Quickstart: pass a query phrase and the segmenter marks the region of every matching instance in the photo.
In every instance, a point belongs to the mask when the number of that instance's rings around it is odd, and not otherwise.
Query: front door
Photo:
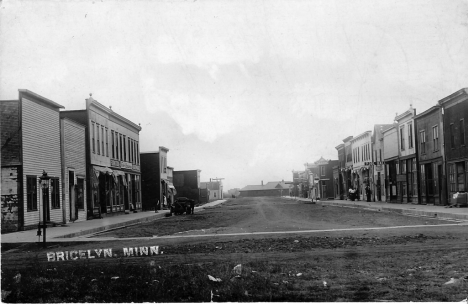
[[[327,186],[326,184],[322,184],[322,191],[321,198],[323,201],[326,197],[327,199]]]
[[[438,194],[437,192],[438,198],[438,205],[443,205],[442,194],[442,183],[443,179],[442,174],[442,165],[438,165],[437,176],[438,174]]]
[[[377,181],[377,186],[376,184],[377,190],[377,200],[380,201],[381,201],[381,174],[382,173],[378,172]]]

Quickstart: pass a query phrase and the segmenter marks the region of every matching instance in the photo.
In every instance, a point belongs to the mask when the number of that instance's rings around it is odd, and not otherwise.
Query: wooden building
[[[464,88],[444,98],[438,102],[443,109],[444,141],[445,145],[444,149],[446,164],[447,179],[448,185],[449,202],[451,202],[454,194],[458,192],[468,192],[468,137],[467,135],[468,131],[467,127],[468,121],[468,88]]]
[[[42,219],[44,205],[46,209],[46,222],[63,222],[62,187],[62,182],[60,142],[60,122],[59,109],[64,108],[55,102],[28,90],[20,89],[18,100],[5,100],[0,102],[1,138],[1,173],[2,233],[36,228]],[[42,193],[39,179],[45,170],[51,179],[47,193]]]
[[[373,201],[385,201],[385,179],[384,160],[384,156],[383,152],[384,148],[383,135],[383,130],[392,126],[392,124],[375,124],[373,130],[372,136],[371,138],[373,158],[372,161],[372,173],[373,177],[372,184],[372,195]]]
[[[201,182],[200,184],[200,188],[203,189],[207,189],[208,201],[212,201],[216,200],[223,199],[223,189],[222,185],[220,181],[211,181],[209,182]]]
[[[87,127],[86,138],[86,157],[87,177],[86,189],[88,218],[99,218],[141,210],[142,206],[141,201],[140,159],[139,146],[139,134],[141,127],[98,102],[91,95],[86,101],[86,109],[73,111],[61,111],[60,115],[75,121]]]
[[[261,185],[248,185],[238,191],[240,192],[240,197],[279,197],[284,196],[289,194],[289,185],[282,181],[269,182],[264,185],[262,180]]]
[[[399,154],[398,161],[396,168],[397,172],[397,201],[401,203],[418,203],[417,165],[417,160],[416,156],[417,146],[415,145],[414,116],[416,116],[416,110],[410,106],[410,109],[395,117],[398,138],[398,150]]]
[[[168,178],[168,171],[169,171],[173,174],[172,170],[168,169],[167,162],[167,154],[169,150],[161,145],[158,151],[146,152],[141,153],[142,167],[142,186],[143,206],[143,210],[161,210],[164,203],[164,198],[166,198],[166,203],[169,195],[174,193],[174,185]],[[172,194],[171,199],[174,198]]]
[[[417,136],[418,158],[419,168],[418,172],[420,188],[420,202],[423,204],[447,205],[447,194],[445,164],[444,141],[443,135],[444,131],[442,108],[440,105],[435,105],[414,118],[415,124],[415,132]]]
[[[63,222],[65,223],[82,221],[87,219],[86,188],[87,175],[86,164],[86,126],[80,124],[68,118],[60,118],[61,147],[62,169],[62,177],[63,181],[62,185],[63,217]]]
[[[372,161],[372,131],[366,131],[356,136],[351,139],[352,149],[353,168],[352,175],[352,185],[358,194],[358,199],[364,199],[364,190],[366,185],[370,184],[370,177],[372,177],[371,169],[370,165]]]
[[[197,170],[187,170],[173,171],[173,183],[177,191],[176,197],[186,197],[194,200],[196,204],[208,202],[208,195],[207,191],[200,188],[200,176],[201,170],[195,169]],[[201,197],[203,193],[204,197]]]
[[[393,125],[382,130],[383,142],[383,156],[385,164],[385,198],[387,202],[397,202],[397,166],[399,154],[398,153],[398,142],[397,125],[393,123]]]

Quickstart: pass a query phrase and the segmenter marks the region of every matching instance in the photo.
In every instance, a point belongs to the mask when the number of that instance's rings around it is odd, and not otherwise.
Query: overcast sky
[[[304,164],[321,158],[337,159],[336,147],[344,138],[370,130],[374,124],[392,123],[395,113],[402,113],[412,104],[420,114],[440,99],[468,85],[468,1],[376,1],[273,1],[225,1],[221,0],[171,1],[104,1],[2,1],[0,13],[0,99],[16,99],[20,88],[30,90],[63,105],[68,110],[85,108],[85,99],[93,92],[93,98],[143,127],[140,135],[141,151],[157,150],[159,145],[169,148],[168,164],[177,170],[200,169],[202,181],[223,176],[226,189],[275,180],[292,180],[292,170],[302,170]]]

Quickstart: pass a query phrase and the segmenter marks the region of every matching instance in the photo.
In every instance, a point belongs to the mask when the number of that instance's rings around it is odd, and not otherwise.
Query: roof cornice
[[[40,95],[26,89],[19,89],[20,94],[28,95],[50,106],[57,108],[65,108],[65,107],[55,102]]]
[[[464,95],[468,95],[468,88],[463,88],[444,98],[438,101],[438,104],[443,106],[446,103],[457,97]]]

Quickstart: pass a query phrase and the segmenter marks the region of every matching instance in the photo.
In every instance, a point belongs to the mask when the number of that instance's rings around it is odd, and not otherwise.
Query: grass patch
[[[167,265],[155,260],[145,260],[138,264],[124,264],[116,260],[115,264],[101,264],[82,262],[74,264],[60,264],[32,265],[25,270],[6,269],[2,271],[2,292],[5,302],[205,302],[212,301],[222,302],[307,301],[331,302],[335,301],[460,301],[468,296],[468,282],[463,280],[453,285],[444,285],[451,277],[462,278],[468,274],[467,254],[465,250],[447,250],[434,252],[395,254],[391,253],[379,254],[362,257],[350,255],[345,257],[335,258],[320,256],[303,261],[260,260],[247,262],[239,261],[220,261],[211,263]],[[242,271],[239,277],[233,271],[233,267],[238,264],[242,264]],[[210,281],[208,275],[221,279],[221,283]]]

